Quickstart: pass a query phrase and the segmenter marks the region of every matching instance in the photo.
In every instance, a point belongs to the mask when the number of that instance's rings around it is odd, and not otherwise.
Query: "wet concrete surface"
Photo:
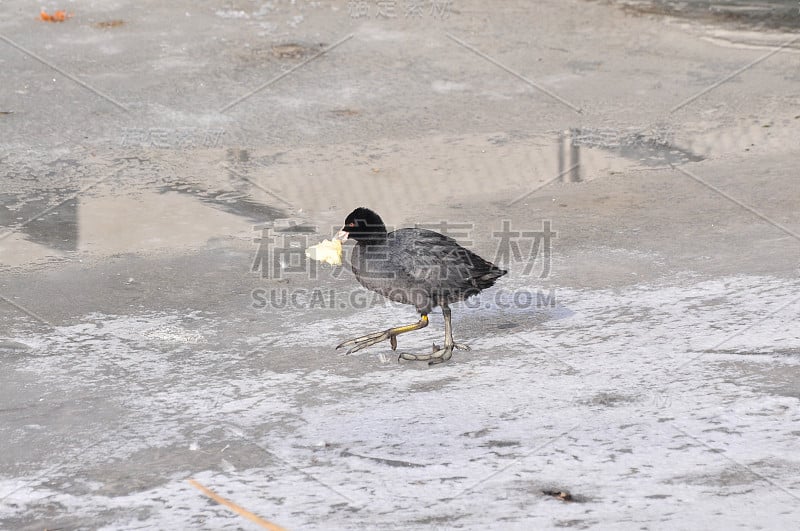
[[[264,519],[289,529],[529,529],[792,528],[800,516],[798,301],[800,244],[798,45],[783,29],[745,28],[719,20],[696,22],[591,2],[428,3],[419,17],[397,2],[395,16],[379,16],[374,3],[331,2],[206,2],[182,6],[70,3],[74,17],[61,24],[41,23],[26,2],[9,2],[0,25],[0,64],[9,86],[0,99],[0,272],[0,529],[256,529],[259,525],[206,497],[189,478]],[[362,204],[375,208],[389,225],[438,228],[511,271],[496,287],[453,309],[456,339],[473,347],[440,366],[400,362],[386,344],[346,357],[333,346],[356,335],[417,320],[412,308],[389,304],[361,288],[348,270],[306,262],[303,249],[333,235],[349,211]],[[428,329],[399,337],[399,350],[422,353],[443,340],[443,319],[435,311]]]

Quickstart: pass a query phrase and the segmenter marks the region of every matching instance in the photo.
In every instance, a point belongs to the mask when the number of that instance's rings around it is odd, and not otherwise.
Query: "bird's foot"
[[[428,361],[428,365],[433,365],[445,362],[451,358],[454,348],[462,350],[470,350],[469,346],[457,344],[446,345],[442,348],[440,348],[434,343],[433,347],[433,352],[430,354],[419,355],[406,353],[401,353],[398,358],[398,361],[402,360],[417,361]]]
[[[468,345],[456,343],[453,343],[453,348],[460,350],[470,351],[472,349]],[[436,343],[433,343],[432,348],[432,352],[436,352],[441,349],[440,348]]]
[[[350,354],[383,341],[389,338],[392,350],[395,350],[397,346],[397,342],[396,335],[391,328],[387,330],[373,333],[343,342],[335,348],[338,349],[345,347],[352,347],[347,350],[346,354]]]

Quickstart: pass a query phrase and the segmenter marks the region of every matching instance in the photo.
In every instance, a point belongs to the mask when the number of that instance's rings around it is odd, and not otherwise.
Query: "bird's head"
[[[387,231],[385,226],[379,215],[370,209],[363,207],[359,207],[350,213],[345,220],[344,225],[335,238],[345,241],[350,238],[356,241],[373,241],[385,239]]]

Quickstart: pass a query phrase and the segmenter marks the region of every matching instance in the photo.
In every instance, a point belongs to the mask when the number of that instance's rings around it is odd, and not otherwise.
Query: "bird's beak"
[[[349,235],[349,233],[343,230],[340,230],[337,234],[334,239],[344,242],[348,239]]]

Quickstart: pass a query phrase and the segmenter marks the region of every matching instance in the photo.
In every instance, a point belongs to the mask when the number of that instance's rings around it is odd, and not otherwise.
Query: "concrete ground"
[[[371,2],[239,1],[174,4],[76,1],[43,6],[73,14],[63,23],[42,22],[30,2],[8,0],[0,18],[0,169],[0,528],[5,529],[555,529],[793,529],[800,518],[800,331],[800,194],[796,162],[800,153],[800,41],[791,29],[711,17],[681,18],[601,2]],[[417,320],[412,308],[387,303],[360,288],[350,271],[305,261],[304,248],[332,236],[350,209],[370,205],[392,226],[426,225],[444,231],[510,271],[494,288],[453,308],[456,339],[472,346],[441,366],[402,361],[384,344],[347,356],[333,346],[353,336]],[[434,312],[429,328],[399,338],[399,350],[422,353],[443,340],[443,318]]]

